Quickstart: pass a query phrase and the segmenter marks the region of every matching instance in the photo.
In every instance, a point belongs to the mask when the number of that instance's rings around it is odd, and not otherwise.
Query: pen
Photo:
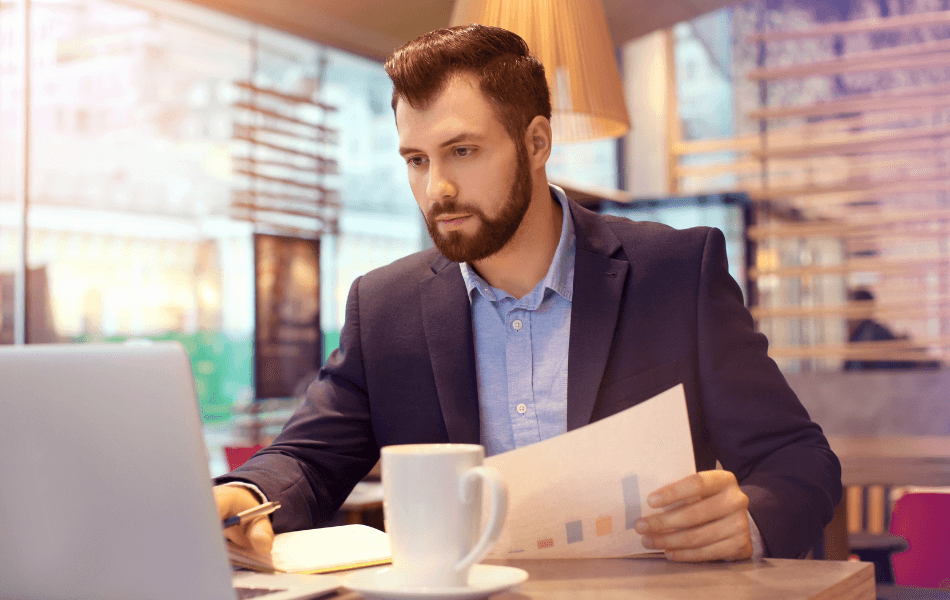
[[[268,515],[280,508],[280,503],[275,501],[265,503],[239,513],[226,519],[222,520],[222,528],[228,528],[245,522],[256,517]]]

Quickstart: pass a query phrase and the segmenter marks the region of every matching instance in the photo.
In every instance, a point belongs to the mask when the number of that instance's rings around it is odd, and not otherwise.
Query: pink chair
[[[950,589],[950,493],[912,492],[902,496],[894,505],[890,526],[890,532],[905,538],[910,546],[907,551],[893,555],[892,559],[896,585],[903,586]]]
[[[259,450],[263,448],[263,445],[255,445],[253,446],[225,446],[224,449],[229,470],[233,470],[241,466]]]

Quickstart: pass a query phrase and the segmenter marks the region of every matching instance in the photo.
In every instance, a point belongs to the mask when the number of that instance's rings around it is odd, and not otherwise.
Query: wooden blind
[[[737,52],[734,71],[737,98],[757,96],[753,103],[737,101],[745,132],[728,139],[681,141],[676,127],[671,127],[671,184],[675,195],[744,190],[753,200],[755,224],[747,231],[756,256],[748,277],[755,282],[752,311],[759,328],[770,336],[772,356],[786,368],[838,369],[847,361],[916,361],[921,367],[950,359],[950,27],[950,10],[784,28],[765,24],[782,23],[762,2],[749,5],[758,19],[736,19],[736,38],[751,46],[744,62]],[[895,339],[849,342],[849,327],[863,319],[872,319],[894,332]],[[856,287],[872,292],[873,300],[848,300]],[[745,32],[743,23],[757,23]]]

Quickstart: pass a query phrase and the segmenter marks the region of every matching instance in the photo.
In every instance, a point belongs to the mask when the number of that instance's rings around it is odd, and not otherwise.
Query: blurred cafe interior
[[[452,0],[268,0],[3,0],[0,11],[0,344],[119,342],[133,339],[178,340],[191,356],[212,471],[216,476],[274,437],[339,339],[348,287],[358,275],[431,245],[410,190],[398,143],[383,60],[400,44],[462,17]],[[571,197],[600,212],[684,227],[709,224],[725,232],[731,270],[775,361],[842,459],[846,495],[824,544],[827,558],[884,557],[877,577],[908,544],[891,526],[906,494],[950,489],[950,80],[950,6],[946,0],[670,0],[602,0],[610,35],[586,29],[590,2],[568,3],[576,13],[543,15],[554,3],[536,3],[536,22],[547,19],[561,29],[528,45],[544,59],[555,96],[555,145],[546,173]],[[620,85],[584,74],[582,47],[602,46],[616,62]],[[370,486],[345,507],[348,521],[371,519],[380,502]],[[583,120],[584,94],[607,94],[617,117]],[[950,493],[939,519],[950,520]]]

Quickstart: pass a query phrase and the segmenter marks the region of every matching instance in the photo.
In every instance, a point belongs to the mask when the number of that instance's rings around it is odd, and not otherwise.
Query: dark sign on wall
[[[265,234],[254,234],[256,317],[255,348],[255,390],[257,399],[286,398],[300,394],[305,383],[313,378],[320,366],[322,357],[319,300],[319,240],[315,240]]]

